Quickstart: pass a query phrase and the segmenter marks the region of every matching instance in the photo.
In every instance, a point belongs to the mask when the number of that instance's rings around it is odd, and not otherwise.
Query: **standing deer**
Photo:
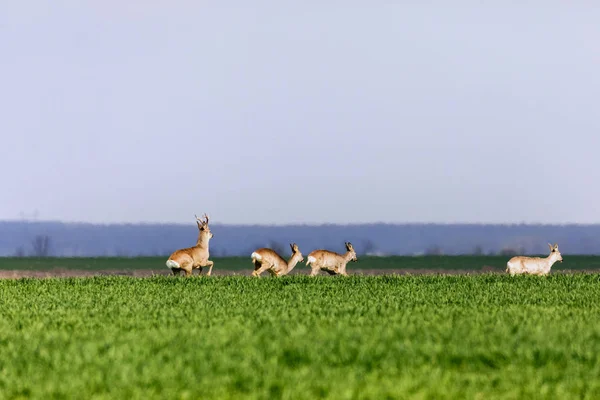
[[[327,250],[315,250],[308,255],[306,265],[311,267],[311,271],[310,276],[316,276],[319,272],[321,270],[325,271],[331,275],[341,274],[342,275],[347,276],[346,270],[346,266],[349,261],[357,261],[357,256],[355,250],[350,242],[345,242],[347,252],[343,255]]]
[[[165,265],[171,269],[174,275],[178,275],[183,270],[186,276],[191,276],[193,269],[199,269],[202,273],[202,267],[208,266],[209,269],[206,275],[210,277],[214,263],[209,260],[209,242],[213,235],[210,230],[209,225],[209,219],[208,215],[204,214],[204,220],[195,215],[196,221],[199,231],[197,242],[195,246],[178,250],[171,254]]]
[[[558,243],[553,245],[549,243],[550,253],[547,258],[518,256],[510,259],[507,264],[506,272],[511,275],[522,274],[540,275],[539,276],[550,274],[549,273],[552,266],[557,260],[562,263],[563,259],[558,247]]]
[[[280,276],[289,274],[294,268],[298,262],[305,261],[296,243],[292,243],[290,246],[292,250],[292,254],[290,258],[287,262],[276,252],[274,250],[267,248],[261,248],[255,251],[251,254],[251,258],[254,265],[254,270],[251,275],[258,277],[265,271],[268,270],[273,276]]]

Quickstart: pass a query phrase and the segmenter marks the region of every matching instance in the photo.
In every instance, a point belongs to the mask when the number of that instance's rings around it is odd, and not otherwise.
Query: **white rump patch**
[[[316,258],[312,256],[308,256],[307,261],[307,265],[311,263],[314,263],[316,260]]]
[[[176,268],[180,268],[180,265],[175,261],[170,259],[166,261],[166,266],[171,269]]]
[[[255,252],[254,252],[251,254],[251,258],[254,260],[261,261],[262,259],[261,255],[259,253]]]

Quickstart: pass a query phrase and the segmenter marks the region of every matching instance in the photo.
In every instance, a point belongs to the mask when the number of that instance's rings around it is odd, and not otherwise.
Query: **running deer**
[[[251,258],[254,265],[254,270],[251,275],[258,277],[265,271],[269,271],[274,276],[280,276],[289,274],[294,268],[298,262],[305,261],[296,243],[292,243],[290,246],[292,250],[292,255],[287,263],[277,252],[268,248],[261,248],[255,251],[251,254]]]
[[[347,252],[343,255],[327,250],[315,250],[308,255],[306,265],[311,267],[311,271],[310,276],[314,276],[318,274],[320,270],[325,271],[331,275],[335,275],[337,274],[347,276],[346,270],[346,266],[349,261],[357,261],[357,256],[355,250],[350,242],[345,242]]]
[[[209,242],[213,235],[210,230],[209,225],[209,217],[205,213],[203,219],[199,218],[195,215],[196,221],[199,231],[197,242],[195,246],[178,250],[171,254],[165,265],[171,269],[174,275],[178,275],[183,270],[186,276],[191,276],[193,269],[199,269],[202,273],[202,267],[208,266],[209,269],[206,275],[210,277],[214,262],[209,260]]]
[[[543,275],[548,275],[552,266],[557,260],[562,263],[563,259],[558,247],[558,243],[553,245],[549,243],[550,253],[547,258],[518,256],[510,259],[507,264],[506,272],[512,275],[520,274]]]

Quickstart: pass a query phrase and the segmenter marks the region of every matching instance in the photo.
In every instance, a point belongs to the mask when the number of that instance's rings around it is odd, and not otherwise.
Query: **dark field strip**
[[[441,270],[504,271],[507,262],[510,257],[498,256],[425,256],[415,257],[403,256],[375,257],[359,256],[359,261],[348,264],[348,271],[357,270],[417,270],[424,269]],[[165,266],[166,257],[147,257],[125,258],[110,257],[88,258],[14,258],[6,257],[0,259],[0,270],[34,270],[38,271],[59,270],[101,271],[114,270],[167,270]],[[565,262],[555,264],[552,271],[569,270],[591,270],[600,269],[600,256],[575,256],[563,255]],[[222,270],[231,271],[251,271],[252,265],[249,257],[226,257],[224,258],[212,258],[215,263],[214,271]],[[302,270],[309,271],[303,262],[293,272],[297,273]]]
[[[55,398],[142,399],[157,398],[314,399],[318,398],[351,399],[421,398],[426,399],[487,398],[600,399],[600,276],[596,274],[560,274],[544,277],[485,274],[473,276],[285,277],[278,279],[249,279],[245,277],[192,278],[156,277],[151,278],[105,277],[87,278],[0,280],[0,398]]]

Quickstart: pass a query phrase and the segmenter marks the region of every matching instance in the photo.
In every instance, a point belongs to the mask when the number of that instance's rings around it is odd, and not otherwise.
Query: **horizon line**
[[[210,225],[217,226],[242,227],[276,227],[319,226],[368,226],[372,225],[403,226],[421,226],[425,225],[448,226],[456,225],[459,226],[517,226],[600,226],[600,222],[591,222],[587,223],[573,222],[556,222],[552,223],[544,222],[462,222],[433,222],[429,221],[411,222],[386,222],[379,221],[375,222],[301,222],[279,223],[226,223],[214,222]],[[171,222],[141,221],[135,222],[100,222],[48,220],[42,219],[38,220],[26,219],[0,219],[0,223],[54,224],[73,225],[117,226],[130,225],[150,226],[151,225],[166,225],[185,226],[189,223]]]

